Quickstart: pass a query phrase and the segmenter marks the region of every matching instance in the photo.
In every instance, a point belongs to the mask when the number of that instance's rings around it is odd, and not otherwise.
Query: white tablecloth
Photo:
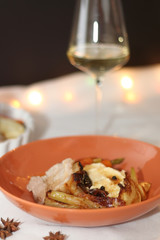
[[[12,86],[0,88],[0,102],[6,102],[15,104],[15,100],[19,102],[20,106],[31,112],[35,121],[35,128],[33,140],[48,138],[67,135],[95,134],[96,123],[95,122],[95,87],[91,78],[82,73],[74,73],[60,78],[47,80],[28,86]],[[106,74],[102,89],[103,89],[102,115],[100,121],[100,125],[99,134],[108,135],[114,135],[141,140],[160,146],[160,65],[138,68],[124,68],[119,71]],[[8,201],[2,193],[0,193],[0,217],[6,218],[8,217],[16,219],[22,222],[20,229],[10,237],[10,240],[35,240],[42,239],[51,231],[55,232],[60,231],[68,236],[67,240],[102,240],[106,239],[117,240],[160,240],[160,206],[136,220],[122,224],[104,227],[89,228],[69,227],[46,222],[30,215],[21,210]],[[40,93],[42,98],[42,103],[35,105],[30,101],[29,96],[35,91]],[[131,79],[133,84],[132,88],[123,88],[120,81],[126,76]]]

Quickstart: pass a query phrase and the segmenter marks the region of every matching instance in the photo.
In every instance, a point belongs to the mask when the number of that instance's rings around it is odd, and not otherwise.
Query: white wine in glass
[[[129,48],[127,34],[124,21],[121,3],[120,0],[76,0],[76,6],[75,13],[69,46],[67,53],[69,59],[71,64],[80,70],[87,73],[92,76],[95,81],[96,89],[96,133],[99,133],[100,126],[99,125],[99,120],[101,116],[100,107],[101,109],[102,93],[101,88],[104,76],[105,73],[112,69],[117,69],[121,67],[126,64],[129,58]]]

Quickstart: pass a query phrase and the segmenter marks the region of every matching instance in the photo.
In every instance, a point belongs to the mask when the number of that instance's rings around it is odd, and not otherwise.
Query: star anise
[[[11,233],[6,230],[1,229],[0,232],[0,238],[3,239],[4,239],[12,235],[12,233]]]
[[[19,226],[20,222],[14,221],[14,219],[11,219],[11,221],[8,217],[7,220],[5,220],[2,218],[1,217],[1,222],[2,222],[4,226],[3,229],[8,231],[9,232],[14,232],[18,230],[19,230]]]
[[[65,237],[65,235],[60,233],[60,231],[59,231],[55,233],[51,232],[49,232],[49,236],[44,237],[43,239],[46,240],[65,240],[66,235]]]
[[[11,235],[12,235],[12,232],[14,232],[18,230],[19,230],[19,226],[20,222],[14,221],[14,219],[11,219],[11,221],[8,217],[7,220],[5,220],[2,218],[1,217],[1,221],[3,225],[4,226],[0,225],[0,237],[1,239],[5,239]]]

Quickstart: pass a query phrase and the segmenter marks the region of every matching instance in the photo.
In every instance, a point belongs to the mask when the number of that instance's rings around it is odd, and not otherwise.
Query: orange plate
[[[20,147],[4,155],[0,160],[0,188],[7,198],[17,206],[32,215],[45,220],[72,226],[81,226],[88,227],[108,225],[120,223],[134,219],[146,213],[156,207],[160,202],[160,179],[159,175],[160,163],[160,149],[152,145],[142,142],[130,139],[104,136],[75,136],[71,137],[62,137],[36,141]],[[125,160],[120,167],[128,170],[133,166],[138,174],[139,179],[152,183],[149,199],[143,202],[122,207],[106,209],[64,209],[41,205],[35,203],[30,192],[27,191],[26,186],[29,180],[30,176],[43,175],[48,168],[68,157],[75,159],[94,156],[110,159],[124,157]]]

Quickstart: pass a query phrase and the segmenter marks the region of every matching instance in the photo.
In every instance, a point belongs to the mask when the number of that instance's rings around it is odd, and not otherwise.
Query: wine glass
[[[76,0],[75,16],[74,16],[72,29],[71,36],[67,53],[68,58],[71,64],[80,70],[92,76],[95,81],[96,91],[96,133],[99,133],[100,129],[99,123],[101,115],[102,93],[102,89],[101,89],[104,76],[106,72],[112,69],[117,69],[127,63],[129,56],[129,50],[128,39],[123,16],[122,8],[120,0]]]

